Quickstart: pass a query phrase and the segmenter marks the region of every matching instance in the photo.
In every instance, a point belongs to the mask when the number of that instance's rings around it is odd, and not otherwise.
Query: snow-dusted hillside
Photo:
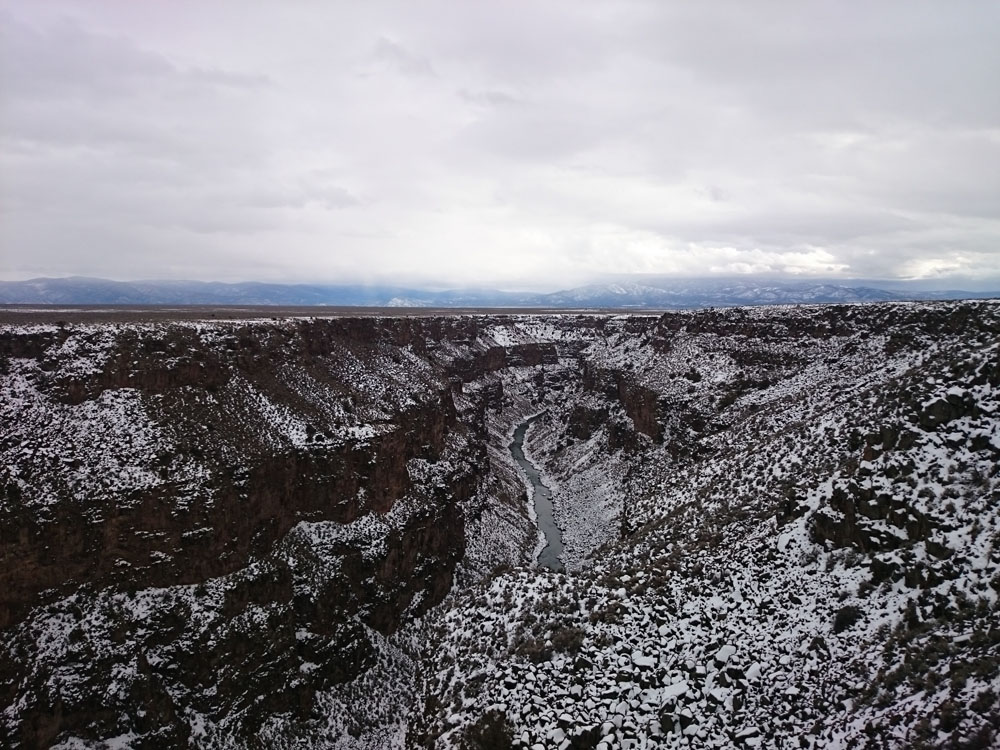
[[[421,729],[428,747],[460,746],[463,737],[509,734],[516,748],[760,747],[994,747],[1000,711],[1000,403],[1000,305],[971,306],[899,306],[746,310],[669,315],[649,327],[612,321],[581,356],[595,383],[577,377],[549,405],[550,420],[534,433],[536,450],[558,489],[556,503],[574,555],[568,575],[522,568],[496,576],[430,616],[439,618],[443,643],[433,642],[426,693],[440,702]],[[654,391],[659,436],[622,443],[616,423],[632,421],[620,396],[631,387]],[[621,523],[609,533],[609,507]]]
[[[0,332],[0,491],[2,653],[0,738],[13,747],[599,748],[682,747],[992,747],[1000,715],[1000,304],[946,303],[711,310],[652,316],[485,316],[9,326]],[[540,412],[524,446],[553,492],[568,573],[537,569],[530,559],[539,542],[522,477],[507,448],[516,425]]]

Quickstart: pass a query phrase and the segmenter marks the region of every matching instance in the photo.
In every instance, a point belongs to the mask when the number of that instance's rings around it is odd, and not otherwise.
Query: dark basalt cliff
[[[120,618],[106,633],[116,650],[101,660],[86,648],[94,634],[78,636],[82,652],[70,656],[89,688],[80,692],[52,691],[52,670],[66,665],[39,665],[15,636],[13,652],[0,661],[0,694],[6,706],[28,698],[7,739],[27,747],[46,746],[66,732],[99,738],[131,724],[150,734],[149,744],[180,741],[177,710],[143,656],[146,639],[189,644],[191,654],[178,650],[170,675],[202,710],[222,716],[252,702],[255,710],[309,709],[315,688],[354,677],[365,667],[370,646],[359,625],[390,635],[405,618],[425,611],[446,596],[464,549],[463,503],[476,491],[478,446],[471,445],[456,415],[447,368],[428,366],[413,374],[399,356],[400,346],[423,350],[429,334],[403,321],[335,320],[213,327],[206,337],[204,328],[183,325],[6,331],[0,337],[4,365],[17,361],[37,400],[22,415],[39,423],[10,426],[2,437],[6,454],[33,457],[7,464],[0,483],[0,627],[14,634],[32,610],[70,600],[81,590],[96,596],[182,586],[196,602],[174,603],[141,624]],[[316,550],[294,542],[297,523],[349,525],[369,514],[392,517],[373,552],[369,540],[344,538],[324,549],[323,566],[335,568],[307,587],[294,581]],[[49,454],[45,435],[114,392],[126,393],[139,407],[115,426],[120,434],[90,435],[87,424],[69,453]],[[117,705],[90,693],[108,682],[116,664],[134,662],[142,679]],[[131,443],[137,417],[161,434],[140,455],[107,453]],[[116,475],[80,476],[90,464],[109,462],[124,472],[144,474],[139,482],[119,488]],[[208,609],[226,637],[212,638],[192,630],[192,608]],[[266,621],[244,630],[235,624],[252,605],[270,608]],[[470,335],[442,321],[432,321],[435,336]],[[427,478],[413,477],[414,460],[430,467]],[[70,618],[92,618],[76,605],[69,606]],[[71,367],[84,356],[89,360],[82,372]],[[303,663],[318,665],[298,678]],[[227,677],[215,685],[220,667]]]
[[[164,480],[123,495],[66,498],[39,511],[28,496],[0,507],[0,538],[3,544],[0,586],[3,591],[0,627],[7,627],[30,608],[86,585],[163,586],[198,582],[243,568],[251,557],[265,553],[300,520],[350,523],[368,512],[385,513],[413,486],[406,465],[412,458],[439,459],[448,433],[456,428],[456,415],[447,386],[421,394],[422,401],[386,415],[387,431],[362,440],[327,441],[314,430],[307,444],[270,450],[240,441],[251,426],[236,402],[222,397],[207,405],[203,395],[216,392],[237,375],[274,392],[279,376],[275,369],[276,353],[262,355],[270,330],[255,339],[246,328],[235,335],[241,346],[216,352],[185,330],[151,346],[136,335],[127,336],[100,372],[82,377],[60,373],[58,358],[51,354],[66,333],[44,345],[16,341],[8,350],[38,349],[42,373],[41,392],[63,403],[78,405],[112,389],[133,388],[141,398],[154,394],[170,396],[156,405],[155,420],[162,424],[198,423],[207,432],[183,436],[174,445],[157,451],[150,467]],[[312,328],[304,329],[283,354],[282,367],[305,366],[303,358],[322,355]],[[196,456],[208,474],[199,484],[171,482],[171,466],[185,454]],[[69,473],[84,459],[71,457],[62,461]],[[20,494],[13,483],[6,484],[7,496]],[[230,458],[242,449],[248,454],[243,461]],[[183,351],[185,355],[169,360],[167,351]]]
[[[582,383],[585,390],[595,392],[620,403],[635,430],[658,442],[662,436],[662,416],[660,412],[659,394],[650,388],[637,384],[630,372],[615,369],[597,368],[584,365],[582,375]]]
[[[228,466],[222,456],[211,456],[211,447],[200,449],[206,462],[218,461],[210,486],[198,489],[207,494],[203,502],[195,499],[178,507],[177,494],[198,491],[167,481],[147,489],[133,491],[107,504],[60,503],[40,514],[30,507],[7,504],[0,511],[0,585],[3,591],[0,626],[5,628],[37,604],[66,595],[82,585],[161,586],[194,583],[242,569],[253,555],[264,554],[300,520],[349,523],[369,512],[384,513],[413,486],[406,465],[413,457],[436,459],[440,453],[453,409],[433,404],[399,413],[400,428],[362,443],[303,449],[257,457],[245,467]]]

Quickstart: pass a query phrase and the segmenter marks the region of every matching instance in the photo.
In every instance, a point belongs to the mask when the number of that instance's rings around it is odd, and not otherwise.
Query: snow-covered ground
[[[1000,718],[1000,304],[952,303],[759,308],[669,313],[663,316],[473,316],[366,322],[363,331],[300,320],[17,327],[0,332],[0,477],[4,518],[63,512],[68,503],[99,522],[139,498],[164,496],[172,514],[185,514],[236,486],[245,495],[254,464],[274,457],[344,455],[403,447],[419,416],[454,407],[435,444],[407,447],[406,485],[387,512],[365,511],[375,486],[330,501],[357,505],[359,516],[344,522],[307,515],[235,570],[194,583],[148,586],[114,575],[76,590],[55,589],[2,635],[8,654],[4,731],[16,731],[38,705],[107,706],[110,719],[80,721],[53,737],[64,748],[184,741],[203,747],[458,748],[490,735],[526,749],[696,747],[991,747]],[[539,541],[526,484],[508,450],[515,426],[537,413],[524,452],[542,471],[564,539],[566,574],[534,567]],[[433,562],[399,541],[406,533],[425,545],[445,522],[457,522],[462,550],[447,597],[426,612],[430,585],[402,595],[387,570],[423,575]],[[168,565],[174,549],[151,527],[131,541],[149,545],[148,570]],[[233,662],[202,673],[186,655],[224,652]],[[387,633],[376,614],[387,601],[399,608],[399,627]],[[204,544],[219,530],[193,525],[177,544]],[[448,518],[432,516],[465,484]]]

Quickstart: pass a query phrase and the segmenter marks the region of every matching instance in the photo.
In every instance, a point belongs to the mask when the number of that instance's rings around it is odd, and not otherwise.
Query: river
[[[539,554],[537,564],[558,572],[562,572],[566,569],[560,559],[563,549],[561,531],[554,522],[551,490],[542,483],[538,469],[526,457],[523,450],[524,438],[529,425],[542,415],[537,415],[524,422],[516,428],[510,450],[515,460],[527,476],[533,487],[533,498],[538,525],[545,537],[546,544]]]

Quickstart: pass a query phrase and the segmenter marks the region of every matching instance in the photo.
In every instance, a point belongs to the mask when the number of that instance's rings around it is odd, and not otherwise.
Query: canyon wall
[[[988,601],[996,565],[992,541],[996,507],[998,309],[992,302],[682,311],[663,315],[455,316],[30,324],[0,327],[0,698],[4,745],[29,748],[113,741],[131,747],[460,747],[500,705],[516,741],[597,743],[609,731],[617,742],[677,738],[784,741],[814,722],[829,738],[850,736],[853,710],[886,738],[894,732],[871,695],[844,704],[859,676],[841,664],[821,687],[790,638],[816,643],[857,671],[840,639],[854,633],[869,664],[890,660],[878,628],[915,618],[928,631],[956,635],[937,619],[961,602]],[[556,577],[531,566],[537,538],[523,482],[506,448],[516,423],[541,412],[524,446],[554,492],[569,573]],[[785,650],[736,656],[725,679],[707,656],[728,644],[746,649],[754,632],[769,632]],[[968,615],[962,622],[997,628],[995,609]],[[974,678],[949,700],[973,702],[982,686]],[[911,727],[942,705],[936,697],[902,723]],[[565,707],[562,719],[531,712],[548,703]],[[745,678],[755,662],[774,688]],[[783,692],[792,679],[805,686],[802,700]],[[789,581],[809,580],[793,602]],[[768,719],[769,706],[781,706],[782,721]],[[871,680],[890,680],[888,666]]]

